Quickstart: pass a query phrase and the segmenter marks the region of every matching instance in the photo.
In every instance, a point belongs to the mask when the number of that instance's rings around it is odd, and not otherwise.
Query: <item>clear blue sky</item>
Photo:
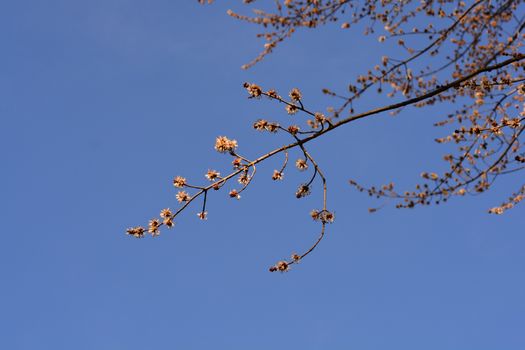
[[[3,236],[0,246],[0,348],[12,350],[41,349],[240,349],[479,350],[492,349],[521,350],[525,348],[525,242],[522,207],[500,217],[489,216],[485,210],[498,204],[518,187],[520,174],[498,182],[491,194],[450,201],[446,206],[400,211],[389,205],[374,215],[366,213],[369,206],[379,204],[352,190],[346,183],[350,177],[370,183],[396,182],[407,186],[417,181],[420,171],[443,170],[442,148],[431,140],[446,133],[431,126],[446,109],[435,109],[433,113],[410,110],[397,117],[383,116],[354,123],[313,144],[312,151],[329,177],[329,204],[337,216],[320,248],[289,274],[269,274],[266,269],[274,262],[308,246],[315,239],[318,227],[307,217],[310,209],[318,207],[319,190],[300,202],[292,195],[302,176],[291,170],[283,183],[273,184],[269,178],[279,159],[261,166],[254,184],[238,201],[228,199],[225,192],[211,194],[208,222],[199,222],[194,206],[177,221],[176,228],[155,239],[135,240],[123,234],[127,227],[146,223],[164,207],[177,208],[171,180],[176,174],[200,181],[208,167],[225,171],[229,160],[213,151],[214,137],[223,134],[238,139],[241,151],[252,158],[288,139],[255,133],[250,126],[259,117],[287,122],[282,106],[247,99],[241,85],[248,80],[286,92],[295,86],[302,88],[306,105],[318,111],[335,102],[320,94],[321,87],[342,89],[383,52],[376,39],[362,36],[360,31],[341,31],[335,26],[300,34],[255,68],[243,72],[239,67],[257,54],[261,44],[253,38],[257,28],[228,18],[224,2],[202,8],[196,1],[32,0],[3,2],[0,6],[0,89],[1,205]],[[385,101],[369,99],[361,107],[377,105]]]

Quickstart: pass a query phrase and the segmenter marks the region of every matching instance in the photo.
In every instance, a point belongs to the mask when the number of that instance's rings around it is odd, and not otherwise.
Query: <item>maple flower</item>
[[[283,178],[283,173],[277,170],[274,170],[272,177],[273,180],[282,180]]]
[[[174,225],[173,219],[170,217],[168,217],[163,220],[163,224],[167,226],[168,228],[172,228]]]
[[[314,209],[310,213],[310,215],[314,221],[317,221],[319,219],[319,215],[320,215],[319,211]]]
[[[159,229],[160,223],[158,219],[153,219],[149,221],[148,228],[148,232],[154,237],[159,235],[160,233]]]
[[[290,98],[294,101],[300,101],[302,97],[302,95],[299,89],[295,88],[293,88],[290,92],[289,94]]]
[[[285,272],[289,270],[289,264],[285,261],[279,261],[276,265],[278,271],[283,272]]]
[[[260,97],[262,93],[262,91],[261,87],[256,84],[244,83],[244,86],[247,90],[250,95],[250,97]]]
[[[164,218],[168,218],[171,217],[172,214],[169,208],[165,208],[167,209],[163,209],[160,213],[160,217]]]
[[[324,210],[321,214],[320,212],[320,220],[324,223],[333,223],[335,218],[334,214],[328,211]]]
[[[305,197],[310,194],[310,189],[308,185],[304,184],[301,184],[296,192],[296,198],[300,198]]]
[[[182,203],[183,202],[189,201],[191,197],[190,196],[186,191],[179,191],[176,195],[177,200]]]
[[[216,178],[220,176],[220,173],[218,171],[214,170],[208,170],[208,171],[205,176],[209,181],[214,181]]]
[[[259,131],[264,131],[266,126],[268,125],[268,121],[263,119],[259,119],[254,123],[253,128]]]
[[[181,188],[185,186],[186,184],[186,179],[184,177],[178,176],[176,177],[175,177],[173,181],[173,185],[178,188]]]
[[[305,171],[308,167],[308,165],[305,159],[298,158],[295,164],[297,168],[301,171]]]
[[[235,198],[239,200],[241,197],[237,190],[234,189],[229,192],[229,196],[232,198]]]
[[[235,151],[238,145],[236,140],[231,140],[224,136],[220,136],[216,138],[215,149],[217,151],[220,153],[226,153]]]
[[[137,238],[142,238],[144,235],[145,230],[143,227],[139,226],[131,228],[128,228],[126,231],[127,234]]]
[[[296,112],[297,114],[298,108],[298,107],[294,105],[287,105],[286,108],[287,113],[291,115],[295,114]]]
[[[233,168],[237,169],[238,168],[241,166],[242,160],[242,159],[238,157],[236,158],[232,161],[232,164]]]
[[[243,173],[239,176],[238,181],[239,183],[246,186],[250,181],[250,177],[247,173]]]

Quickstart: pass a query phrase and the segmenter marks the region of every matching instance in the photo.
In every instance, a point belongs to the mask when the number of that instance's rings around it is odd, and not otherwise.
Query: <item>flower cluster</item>
[[[333,223],[335,218],[334,214],[331,212],[327,210],[315,210],[315,209],[310,212],[310,215],[314,221],[320,221],[323,223]]]
[[[141,238],[144,236],[145,230],[144,228],[140,226],[135,226],[137,227],[129,228],[126,231],[127,234],[137,238]]]
[[[180,176],[176,176],[173,181],[173,185],[178,188],[181,188],[185,186],[186,184],[186,179]]]
[[[302,95],[299,89],[295,88],[294,88],[290,91],[289,95],[292,101],[296,101],[299,102],[301,100],[302,96]]]
[[[271,267],[270,267],[269,271],[272,272],[278,271],[281,272],[285,272],[289,271],[290,267],[290,264],[287,262],[283,260],[284,261],[280,261],[275,265]]]
[[[210,181],[215,181],[219,176],[220,178],[220,173],[218,171],[214,170],[208,170],[208,171],[205,175],[206,178]]]
[[[259,119],[254,123],[253,128],[259,131],[266,131],[274,133],[277,132],[280,126],[278,123],[274,123],[268,122],[269,121],[263,119]]]
[[[168,228],[172,228],[174,226],[173,217],[172,217],[173,215],[170,209],[168,208],[164,209],[160,212],[160,217],[163,218],[163,224],[167,226]]]
[[[298,188],[295,195],[296,195],[296,198],[302,198],[308,196],[310,193],[310,189],[309,185],[305,184],[301,184]]]
[[[251,98],[252,97],[259,97],[262,95],[262,91],[261,87],[256,84],[244,83],[244,86],[248,92]]]
[[[234,189],[229,192],[229,196],[232,198],[238,199],[238,201],[241,197],[239,193],[236,189]]]
[[[160,228],[160,223],[158,219],[153,219],[149,221],[148,228],[148,232],[153,236],[158,236],[160,233],[159,226]]]
[[[189,201],[191,197],[188,192],[184,191],[180,191],[176,194],[176,198],[180,203]]]
[[[220,136],[216,138],[215,146],[215,150],[220,153],[230,153],[235,151],[238,145],[236,140],[231,140],[224,136]]]
[[[273,180],[282,180],[283,178],[283,173],[281,171],[275,170],[274,171],[272,177]]]
[[[288,104],[286,107],[286,110],[288,114],[292,115],[297,113],[298,112],[298,108],[297,106],[292,104]]]
[[[306,160],[301,158],[300,158],[298,159],[297,159],[295,164],[298,170],[299,169],[300,171],[304,171],[308,169],[308,165]]]

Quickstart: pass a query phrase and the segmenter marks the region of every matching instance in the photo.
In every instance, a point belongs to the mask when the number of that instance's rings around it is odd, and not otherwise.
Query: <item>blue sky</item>
[[[298,201],[293,194],[303,175],[290,170],[283,183],[273,183],[269,177],[281,159],[272,160],[258,168],[258,176],[240,201],[230,200],[225,192],[213,193],[209,200],[209,219],[202,223],[196,218],[197,205],[177,220],[176,228],[155,239],[135,240],[123,234],[127,227],[146,223],[164,207],[177,208],[171,181],[176,174],[203,184],[207,168],[228,169],[229,158],[212,151],[215,137],[223,134],[238,140],[241,152],[252,158],[287,141],[284,137],[259,134],[250,127],[256,118],[290,121],[280,105],[247,99],[241,83],[249,80],[285,93],[293,87],[301,87],[306,105],[319,111],[336,102],[320,93],[322,86],[341,90],[383,52],[375,38],[362,36],[360,31],[340,31],[336,25],[299,34],[254,68],[244,72],[239,67],[257,54],[261,44],[253,37],[258,29],[227,17],[224,3],[203,7],[192,1],[31,1],[3,2],[0,7],[1,126],[1,208],[4,237],[0,246],[0,263],[3,268],[0,296],[0,349],[287,349],[462,349],[523,349],[525,312],[525,249],[520,207],[496,218],[485,213],[519,186],[519,174],[498,182],[490,194],[453,200],[448,205],[400,212],[391,205],[372,215],[366,209],[377,204],[346,185],[349,178],[377,184],[392,181],[408,186],[417,181],[419,172],[443,169],[442,148],[431,140],[447,132],[431,126],[447,108],[435,108],[432,113],[410,110],[397,117],[379,116],[346,126],[309,146],[329,178],[329,206],[337,215],[321,247],[288,274],[269,274],[267,267],[294,251],[305,249],[315,239],[318,227],[308,217],[309,210],[319,206],[320,191],[314,189],[311,198]],[[361,108],[385,102],[372,98],[363,101]]]

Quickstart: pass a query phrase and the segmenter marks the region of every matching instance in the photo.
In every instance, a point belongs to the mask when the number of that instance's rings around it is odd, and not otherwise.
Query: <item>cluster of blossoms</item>
[[[154,237],[160,235],[160,229],[159,231],[160,223],[158,219],[153,219],[149,221],[148,226],[148,232]]]
[[[422,178],[426,179],[430,179],[435,181],[439,179],[439,175],[433,172],[429,173],[425,172],[422,172],[421,175]]]
[[[254,123],[253,128],[259,131],[267,131],[272,133],[276,133],[279,129],[280,125],[277,123],[268,122],[268,121],[263,119],[259,119]]]
[[[289,95],[292,101],[300,102],[301,98],[302,100],[302,95],[299,89],[298,88],[294,88],[290,91]]]
[[[179,203],[180,201],[180,203],[189,201],[191,198],[191,197],[188,192],[184,191],[180,191],[176,194],[176,198]]]
[[[183,188],[186,184],[186,179],[180,176],[176,176],[173,181],[173,185],[178,188]]]
[[[245,186],[248,185],[251,180],[251,177],[247,174],[249,173],[245,172],[238,177],[238,181],[240,184]]]
[[[234,189],[229,192],[229,195],[231,198],[240,199],[241,197],[239,193],[236,189]]]
[[[299,133],[300,129],[297,125],[291,125],[289,126],[288,126],[287,130],[290,134],[295,136],[296,135]]]
[[[317,210],[315,209],[310,212],[310,215],[314,221],[320,221],[323,223],[333,223],[335,218],[334,214],[332,212],[325,210]]]
[[[247,90],[250,96],[251,97],[256,98],[261,96],[263,92],[262,91],[261,87],[256,84],[244,83],[244,85],[243,85]]]
[[[272,177],[273,180],[282,180],[284,175],[283,175],[282,171],[276,170],[274,170]]]
[[[298,107],[296,105],[290,104],[286,106],[286,110],[288,114],[292,115],[297,113],[298,111]]]
[[[266,93],[266,95],[270,98],[272,98],[276,100],[282,100],[281,96],[277,93],[277,91],[273,89],[269,89]]]
[[[235,169],[239,169],[241,167],[242,163],[242,159],[239,157],[237,157],[233,159],[232,164],[233,168]]]
[[[220,173],[218,171],[214,170],[208,170],[208,171],[205,176],[209,181],[214,181],[218,178],[220,177]]]
[[[295,195],[296,195],[296,198],[302,198],[308,196],[310,193],[310,189],[309,185],[305,184],[301,184],[298,188]]]
[[[281,272],[285,272],[289,271],[290,267],[290,264],[286,261],[283,260],[278,262],[273,266],[269,268],[270,273],[271,272],[275,272],[277,271]]]
[[[135,226],[137,227],[129,228],[128,228],[126,232],[127,234],[137,238],[141,238],[144,236],[145,230],[144,228],[140,226]]]
[[[304,171],[308,169],[308,165],[306,160],[301,158],[300,158],[298,159],[297,159],[295,164],[298,170],[299,169],[300,171]]]
[[[165,208],[167,209],[163,209],[160,213],[160,217],[163,218],[163,224],[167,226],[168,228],[172,228],[174,224],[172,216],[173,215],[169,208]]]
[[[215,146],[215,150],[220,153],[230,153],[235,151],[238,145],[236,140],[231,140],[224,136],[220,136],[216,138]]]

